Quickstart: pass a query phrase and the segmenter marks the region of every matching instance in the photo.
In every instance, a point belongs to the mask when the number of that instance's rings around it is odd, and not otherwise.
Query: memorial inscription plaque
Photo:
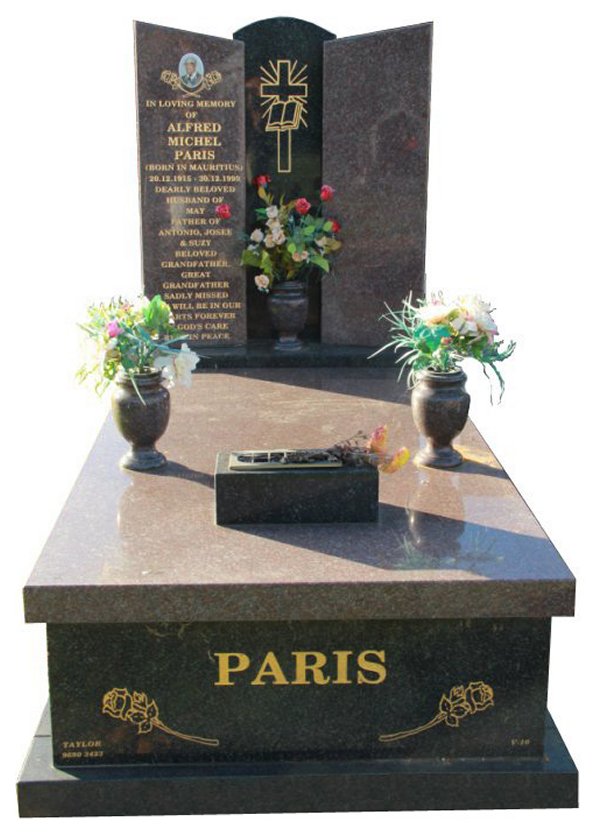
[[[176,324],[192,343],[229,346],[246,342],[246,294],[244,273],[239,264],[240,233],[244,227],[245,162],[243,90],[243,46],[237,42],[136,22],[139,157],[144,287],[146,295],[160,293],[173,309]],[[216,208],[225,202],[231,209],[231,218],[217,217]]]

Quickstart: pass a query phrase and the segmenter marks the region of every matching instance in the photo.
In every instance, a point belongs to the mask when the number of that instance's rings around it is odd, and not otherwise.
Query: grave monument
[[[367,365],[367,356],[386,336],[378,319],[383,302],[423,293],[431,37],[430,24],[341,39],[310,23],[281,17],[247,26],[228,40],[141,23],[135,24],[144,290],[161,294],[174,308],[176,323],[205,358],[181,409],[176,408],[162,446],[170,463],[153,474],[118,470],[124,442],[107,420],[24,591],[26,621],[47,624],[50,699],[17,787],[22,816],[50,816],[577,806],[577,771],[546,708],[551,617],[574,615],[574,578],[471,421],[459,439],[465,463],[453,472],[407,466],[397,479],[381,480],[376,521],[335,523],[215,524],[215,456],[226,448],[312,448],[380,423],[397,426],[407,447],[418,446],[405,390],[392,367]],[[240,241],[254,206],[253,177],[264,171],[292,197],[331,181],[347,235],[334,274],[312,289],[307,345],[293,357],[273,354],[263,301],[239,263]],[[218,218],[213,207],[226,201],[232,217]],[[371,239],[381,240],[374,258]]]

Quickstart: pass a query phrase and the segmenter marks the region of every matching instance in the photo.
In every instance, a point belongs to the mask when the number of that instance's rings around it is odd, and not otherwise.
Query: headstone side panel
[[[173,308],[176,323],[192,343],[199,345],[229,346],[246,342],[246,293],[244,272],[239,265],[241,244],[239,239],[245,225],[244,165],[245,161],[244,112],[244,49],[241,43],[143,23],[135,23],[136,49],[140,194],[144,292],[149,296],[159,292]],[[215,213],[220,203],[228,204],[232,216],[223,218]]]
[[[430,101],[432,24],[425,24],[325,42],[324,53],[323,180],[337,189],[331,212],[342,222],[344,246],[336,260],[335,273],[322,284],[322,342],[374,346],[384,343],[387,325],[379,320],[386,302],[396,308],[411,289],[416,297],[424,292],[426,215]]]

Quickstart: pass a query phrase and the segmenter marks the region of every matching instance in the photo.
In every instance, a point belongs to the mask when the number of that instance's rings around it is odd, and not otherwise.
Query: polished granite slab
[[[578,772],[549,714],[546,715],[545,756],[540,759],[504,760],[469,759],[443,760],[374,760],[176,765],[84,768],[65,770],[53,766],[51,728],[46,714],[35,736],[18,783],[19,812],[22,817],[84,816],[363,811],[438,809],[489,809],[577,807]]]
[[[156,623],[48,625],[48,665],[55,765],[61,768],[223,762],[378,760],[542,758],[544,750],[551,620],[538,618],[480,619],[435,619]],[[150,721],[140,733],[130,711],[141,719],[152,702]],[[138,692],[135,707],[130,693]]]
[[[159,446],[171,462],[160,474],[124,472],[116,465],[125,447],[109,416],[24,591],[27,621],[57,623],[195,621],[505,617],[547,617],[573,614],[575,582],[573,576],[471,421],[457,442],[468,461],[452,472],[421,469],[409,463],[398,475],[381,477],[378,523],[219,527],[214,524],[213,475],[217,451],[250,448],[323,446],[386,422],[394,443],[416,451],[420,444],[412,422],[406,390],[395,382],[394,368],[276,368],[196,374],[192,389],[174,389],[171,423]]]

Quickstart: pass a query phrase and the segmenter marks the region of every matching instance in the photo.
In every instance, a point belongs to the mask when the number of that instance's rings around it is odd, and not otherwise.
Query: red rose
[[[271,177],[267,174],[257,175],[252,181],[252,184],[256,187],[264,187],[271,182]]]
[[[332,229],[331,229],[333,233],[337,233],[341,230],[341,226],[339,222],[334,219],[330,222],[332,222]]]
[[[216,215],[221,219],[227,219],[231,218],[232,214],[230,205],[226,203],[222,203],[216,206],[215,211]]]
[[[322,185],[320,192],[320,198],[322,202],[333,200],[334,192],[334,187],[327,185]]]
[[[295,208],[298,213],[303,216],[307,214],[310,210],[311,206],[310,202],[306,199],[302,197],[296,200],[295,204]]]

